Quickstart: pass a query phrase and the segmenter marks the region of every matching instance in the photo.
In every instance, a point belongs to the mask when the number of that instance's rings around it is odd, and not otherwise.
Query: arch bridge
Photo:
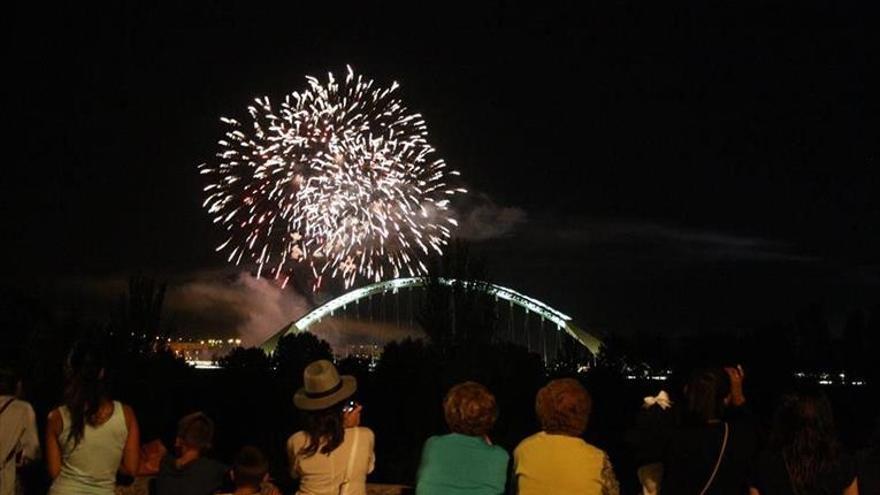
[[[540,325],[539,342],[535,342],[535,348],[543,349],[544,359],[548,360],[545,326],[546,322],[559,334],[569,337],[586,348],[595,356],[603,345],[597,337],[575,325],[571,317],[536,299],[509,288],[487,282],[453,279],[449,278],[407,277],[378,282],[349,291],[317,307],[279,332],[263,344],[263,349],[272,353],[281,337],[288,334],[309,331],[326,318],[345,313],[348,308],[355,307],[360,314],[360,303],[365,300],[370,302],[372,312],[372,296],[396,295],[402,291],[411,291],[415,289],[424,289],[435,283],[446,286],[478,291],[495,298],[497,304],[502,301],[509,302],[508,337],[513,337],[519,333],[514,327],[516,319],[513,308],[519,308],[523,312],[520,319],[524,328],[525,344],[532,350],[530,335],[534,333],[529,327],[531,314],[537,317],[536,323]],[[396,307],[398,325],[400,322],[400,307],[399,302]],[[560,341],[560,335],[555,335],[557,346]],[[414,305],[410,301],[410,313]]]

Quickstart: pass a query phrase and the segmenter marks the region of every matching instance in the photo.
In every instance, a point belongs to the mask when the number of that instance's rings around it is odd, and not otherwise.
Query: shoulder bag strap
[[[359,440],[359,427],[354,427],[353,432],[352,447],[349,455],[344,478],[342,485],[340,487],[340,495],[344,495],[347,493],[354,462],[356,457]]]
[[[17,445],[18,441],[16,441],[12,446],[11,450],[7,456],[3,459],[0,459],[0,470],[4,469],[9,462],[13,459],[16,453]],[[0,415],[2,415],[11,404],[16,400],[14,396],[4,403],[2,407],[0,407]]]
[[[2,407],[0,407],[0,415],[10,406],[12,402],[16,401],[15,397],[12,397],[6,401]]]
[[[722,443],[716,463],[709,479],[705,485],[699,495],[705,495],[708,490],[713,482],[716,476],[721,464],[727,446],[729,433],[729,425],[725,422],[723,423],[724,429]]]

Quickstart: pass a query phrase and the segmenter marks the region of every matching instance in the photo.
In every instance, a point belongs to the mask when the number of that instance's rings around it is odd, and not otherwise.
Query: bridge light
[[[319,322],[328,314],[333,316],[338,308],[344,308],[346,304],[365,298],[370,302],[373,294],[383,294],[391,290],[396,294],[398,288],[409,288],[424,287],[434,282],[449,287],[461,287],[481,291],[498,299],[508,300],[511,310],[515,304],[522,307],[527,315],[534,312],[554,323],[558,328],[584,345],[594,354],[598,353],[602,343],[593,336],[571,324],[571,317],[552,308],[540,301],[505,287],[485,282],[460,280],[443,278],[407,277],[379,282],[350,291],[316,308],[290,326],[285,333],[306,331],[314,324]]]

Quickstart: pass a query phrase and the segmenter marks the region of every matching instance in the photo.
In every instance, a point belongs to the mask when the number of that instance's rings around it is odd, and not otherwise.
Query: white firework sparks
[[[441,253],[456,223],[448,202],[453,195],[467,191],[450,183],[457,172],[448,169],[427,140],[427,126],[421,115],[410,112],[395,95],[397,83],[385,89],[357,75],[349,68],[344,81],[336,81],[331,73],[325,83],[307,76],[308,90],[289,94],[277,108],[266,98],[258,98],[248,109],[250,118],[246,123],[230,118],[221,119],[229,128],[220,142],[217,164],[200,164],[200,171],[213,180],[204,190],[209,194],[203,205],[229,235],[217,250],[227,250],[230,263],[255,262],[258,276],[265,272],[285,283],[295,267],[309,266],[317,287],[325,276],[342,279],[347,288],[360,276],[375,282],[390,276],[417,276],[427,272],[422,259],[432,251]]]

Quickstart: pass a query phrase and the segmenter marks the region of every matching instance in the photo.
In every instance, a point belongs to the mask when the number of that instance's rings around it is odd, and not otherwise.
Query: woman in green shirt
[[[430,437],[425,443],[417,478],[416,495],[442,494],[447,495],[465,494],[470,495],[499,495],[504,493],[508,469],[509,455],[504,449],[491,443],[488,434],[497,419],[497,408],[495,398],[487,388],[475,382],[466,382],[453,386],[444,399],[444,416],[452,433],[446,435]]]

